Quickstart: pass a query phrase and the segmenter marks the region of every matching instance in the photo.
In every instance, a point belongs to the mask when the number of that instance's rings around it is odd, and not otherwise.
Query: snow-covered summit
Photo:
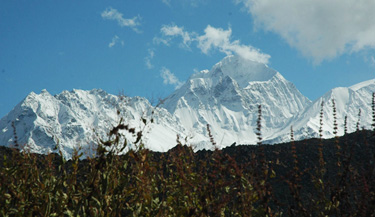
[[[190,80],[198,79],[202,78],[205,79],[209,78],[214,79],[221,76],[228,76],[235,80],[240,87],[243,88],[247,87],[249,84],[249,82],[256,81],[267,81],[277,74],[278,72],[270,68],[265,64],[258,62],[250,60],[245,59],[239,56],[235,56],[231,55],[226,57],[222,60],[213,66],[210,71],[206,70],[194,73],[190,78]]]
[[[265,128],[267,132],[266,137],[272,137],[272,133],[286,124],[291,117],[308,106],[311,102],[297,90],[295,86],[284,78],[281,74],[262,63],[252,61],[236,56],[229,56],[213,66],[211,70],[205,70],[193,74],[190,78],[184,85],[169,96],[164,103],[163,107],[176,116],[185,128],[195,133],[201,147],[205,147],[207,143],[207,137],[206,124],[210,125],[219,143],[223,147],[234,142],[251,143],[256,143],[255,129],[257,114],[257,106],[262,104],[265,123]]]

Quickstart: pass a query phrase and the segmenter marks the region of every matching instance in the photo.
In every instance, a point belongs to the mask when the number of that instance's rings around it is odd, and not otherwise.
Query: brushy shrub
[[[95,155],[82,160],[82,150],[76,150],[70,160],[63,159],[62,154],[39,155],[1,147],[0,166],[0,215],[5,216],[183,216],[374,216],[375,200],[375,144],[375,139],[373,131],[358,130],[358,132],[329,140],[313,139],[299,142],[294,140],[293,130],[291,127],[291,142],[270,146],[261,144],[261,107],[259,107],[259,120],[257,125],[259,146],[232,146],[222,150],[217,149],[209,125],[207,128],[214,150],[194,152],[192,147],[183,145],[178,136],[176,140],[177,146],[165,153],[151,152],[142,146],[142,131],[137,131],[120,121],[118,125],[109,131],[109,140],[99,140]],[[122,129],[134,135],[137,148],[129,150],[125,155],[118,155],[128,147],[128,142],[119,134]],[[333,101],[333,111],[335,116],[335,105]],[[148,120],[141,119],[146,125]]]

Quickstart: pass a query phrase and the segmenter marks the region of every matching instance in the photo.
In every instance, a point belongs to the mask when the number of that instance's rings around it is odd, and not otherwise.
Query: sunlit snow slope
[[[336,111],[336,119],[338,130],[337,135],[340,136],[344,134],[344,128],[345,116],[347,116],[347,128],[348,132],[354,132],[357,128],[357,123],[359,128],[371,129],[372,119],[372,95],[375,91],[375,78],[349,87],[339,87],[331,90],[315,101],[307,108],[294,118],[290,124],[282,131],[277,134],[277,138],[271,142],[277,142],[288,141],[290,133],[290,128],[292,125],[295,132],[295,137],[297,140],[319,136],[320,118],[321,105],[323,101],[323,138],[330,138],[334,136],[334,126],[333,103],[334,100]]]
[[[27,144],[27,148],[33,152],[42,153],[55,152],[54,147],[59,146],[64,156],[69,158],[75,149],[81,146],[86,154],[90,154],[100,138],[108,139],[107,134],[123,117],[125,123],[143,132],[143,141],[146,147],[156,151],[166,151],[176,145],[176,136],[180,136],[181,140],[187,139],[187,143],[194,146],[195,150],[213,148],[208,138],[207,125],[208,124],[219,149],[232,144],[254,144],[258,141],[255,133],[258,111],[258,105],[262,105],[262,138],[265,143],[289,142],[291,126],[294,130],[294,138],[299,139],[318,137],[321,103],[324,102],[323,111],[323,138],[333,137],[333,100],[335,101],[338,131],[338,135],[342,135],[344,130],[344,119],[346,115],[348,132],[354,132],[357,127],[369,129],[372,122],[372,94],[375,90],[375,80],[370,80],[348,87],[334,88],[316,101],[312,102],[300,93],[292,83],[288,81],[278,72],[264,64],[244,59],[237,56],[228,56],[208,70],[203,70],[192,75],[186,83],[169,96],[160,107],[154,108],[145,98],[135,97],[115,96],[96,89],[89,91],[80,90],[66,91],[54,96],[44,90],[39,94],[31,93],[0,121],[0,145],[13,146],[17,135],[18,144]],[[134,143],[135,137],[123,131],[130,144]],[[146,127],[141,118],[145,118],[149,121]]]
[[[257,106],[262,104],[263,126],[263,138],[266,140],[274,138],[275,133],[280,131],[288,124],[292,117],[310,105],[311,101],[301,94],[292,83],[284,79],[282,75],[278,72],[261,63],[243,59],[237,56],[228,56],[214,66],[210,71],[206,70],[193,74],[187,82],[179,89],[167,98],[163,106],[171,113],[177,117],[193,138],[192,143],[197,145],[197,148],[204,148],[209,147],[207,135],[208,135],[206,125],[209,124],[212,130],[214,138],[220,147],[228,146],[235,142],[245,144],[253,144],[257,142],[255,132],[257,116]]]
[[[174,117],[164,109],[152,107],[146,99],[139,97],[121,97],[108,94],[101,90],[94,89],[90,91],[74,90],[70,92],[65,91],[60,94],[53,96],[44,90],[39,94],[31,93],[6,116],[0,120],[0,145],[13,146],[15,138],[14,133],[15,131],[18,138],[18,143],[23,144],[27,144],[27,148],[33,152],[42,153],[54,152],[54,148],[58,143],[64,155],[69,158],[75,148],[82,147],[86,154],[91,153],[90,149],[94,148],[99,138],[103,139],[107,139],[107,133],[120,122],[120,117],[124,117],[126,123],[135,128],[144,130],[145,137],[144,142],[149,149],[157,151],[167,151],[175,145],[176,137],[179,134],[184,135],[184,130]],[[150,123],[145,127],[141,118],[143,117],[148,118]],[[130,142],[135,140],[131,134],[124,132]],[[150,122],[151,118],[151,114],[154,109],[154,123]],[[11,126],[13,122],[16,130]],[[119,109],[120,115],[116,114]]]

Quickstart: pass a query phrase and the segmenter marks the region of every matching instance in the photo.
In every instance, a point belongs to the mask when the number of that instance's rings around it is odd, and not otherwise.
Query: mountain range
[[[43,89],[40,94],[31,93],[0,120],[0,145],[6,146],[23,145],[32,152],[41,153],[56,152],[57,145],[65,157],[70,158],[74,150],[80,147],[86,156],[93,153],[96,145],[100,140],[111,139],[108,132],[122,121],[130,128],[134,128],[136,132],[142,132],[142,143],[148,148],[155,151],[167,151],[177,144],[177,136],[182,143],[194,146],[195,150],[214,148],[210,140],[209,132],[219,149],[234,144],[257,144],[257,135],[258,105],[261,105],[261,135],[264,143],[270,144],[290,141],[291,126],[294,132],[294,138],[298,140],[319,136],[321,109],[323,117],[322,134],[323,138],[333,137],[335,128],[333,107],[335,107],[336,123],[339,135],[344,135],[344,121],[347,116],[347,132],[354,132],[358,127],[369,129],[372,123],[372,95],[375,90],[375,78],[349,87],[334,88],[313,102],[299,92],[295,85],[286,79],[278,72],[265,64],[245,59],[238,56],[228,56],[213,66],[211,70],[205,70],[195,73],[179,88],[166,98],[157,106],[152,106],[146,98],[110,95],[101,89],[64,91],[54,96]],[[137,139],[135,134],[125,130],[120,130],[129,143],[128,148],[133,148]],[[211,128],[208,133],[207,124]]]

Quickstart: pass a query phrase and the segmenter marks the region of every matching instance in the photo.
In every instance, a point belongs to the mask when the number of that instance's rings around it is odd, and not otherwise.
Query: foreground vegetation
[[[2,216],[79,216],[264,216],[374,216],[375,198],[374,168],[375,152],[374,147],[375,141],[372,131],[361,131],[338,139],[324,140],[314,139],[271,146],[233,146],[222,150],[193,152],[191,148],[180,144],[166,153],[156,153],[143,149],[132,151],[122,156],[102,150],[97,157],[79,160],[80,155],[76,154],[67,162],[58,154],[40,155],[21,152],[15,149],[1,148],[0,187],[0,212]],[[343,144],[339,150],[337,144]]]
[[[121,139],[120,130],[126,130],[134,134],[137,143],[142,144],[142,132],[138,132],[121,122],[109,132],[111,140],[99,141],[95,156],[80,160],[82,155],[78,150],[68,162],[59,154],[41,155],[0,147],[0,215],[5,216],[182,216],[375,216],[375,137],[374,131],[362,130],[358,127],[357,132],[329,140],[313,139],[295,142],[293,138],[293,129],[291,129],[291,142],[277,145],[261,145],[261,106],[259,110],[257,135],[260,142],[255,146],[232,146],[221,150],[193,152],[191,147],[182,145],[178,137],[176,147],[165,153],[152,152],[139,145],[136,150],[131,150],[124,155],[118,155],[128,144]],[[215,146],[209,126],[207,126],[211,143]]]

